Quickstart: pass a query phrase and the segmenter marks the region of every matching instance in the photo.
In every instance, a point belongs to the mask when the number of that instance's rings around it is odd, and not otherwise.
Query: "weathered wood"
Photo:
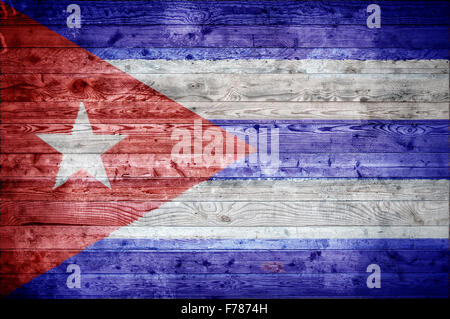
[[[245,74],[241,75],[225,74],[219,76],[208,74],[133,74],[134,77],[170,98],[182,103],[188,101],[319,101],[338,101],[387,102],[447,102],[449,98],[448,88],[449,82],[447,74],[333,74],[281,74],[277,75],[267,74]],[[117,101],[159,101],[164,100],[159,94],[133,79],[126,79],[113,75],[97,75],[75,74],[70,77],[63,75],[15,75],[1,75],[1,88],[4,92],[3,101],[25,102],[30,101]]]
[[[214,120],[213,123],[220,126],[238,137],[240,141],[244,140],[246,134],[252,135],[248,129],[255,131],[259,135],[272,132],[277,128],[279,140],[279,154],[288,153],[299,154],[299,149],[303,153],[397,153],[401,152],[414,153],[449,153],[448,135],[448,120],[384,121],[380,120],[366,121],[306,121],[262,121],[254,120],[246,121],[242,120],[238,121]],[[128,136],[111,149],[107,153],[158,154],[171,154],[173,147],[178,141],[171,138],[171,132],[177,128],[184,129],[193,136],[194,121],[188,124],[92,124],[94,134],[98,134],[101,140],[101,134],[117,134]],[[71,133],[73,125],[65,124],[44,124],[40,125],[32,124],[2,124],[0,128],[2,132],[2,153],[22,153],[57,154],[56,150],[40,139],[36,134],[58,134]],[[206,123],[202,127],[204,131],[211,126]],[[89,143],[80,137],[80,144]],[[333,157],[329,166],[337,160]],[[203,146],[207,145],[208,141],[203,141]],[[355,165],[360,166],[355,159]],[[280,161],[284,160],[280,154]]]
[[[448,239],[443,238],[439,239],[373,239],[369,238],[349,239],[243,239],[209,239],[191,240],[176,239],[172,240],[144,239],[124,239],[106,238],[88,247],[92,251],[115,250],[122,249],[128,251],[156,251],[160,250],[167,251],[186,251],[223,250],[227,251],[232,250],[281,250],[283,251],[304,249],[309,250],[326,250],[328,249],[337,250],[435,250],[444,251],[448,249]]]
[[[262,102],[224,101],[218,102],[183,102],[183,105],[199,115],[209,119],[239,119],[244,120],[249,119],[265,119],[269,120],[286,119],[351,119],[438,119],[449,119],[449,114],[448,103],[396,102],[336,102],[332,101],[322,102],[272,102],[268,101]]]
[[[441,59],[448,60],[449,56],[448,49],[436,49],[424,48],[422,49],[394,48],[288,48],[281,48],[85,48],[94,54],[108,60],[121,59],[145,59],[150,60],[154,59],[181,60],[208,60],[249,59],[290,59],[294,60],[305,59],[331,59],[342,60],[346,59],[359,60],[405,60],[428,59]]]
[[[284,60],[268,59],[203,61],[205,60],[168,60],[162,59],[154,60],[125,59],[121,60],[105,60],[118,68],[130,74],[216,74],[342,74],[449,74],[449,60],[409,60],[405,61],[383,60],[332,60],[326,59]],[[51,73],[56,74],[91,73],[93,68],[108,75],[120,72],[112,67],[104,67],[103,63],[98,63],[88,51],[80,48],[8,48],[8,52],[4,56],[2,60],[2,73],[7,74]]]
[[[93,101],[88,103],[84,103],[88,110],[89,119],[91,124],[99,123],[108,124],[126,124],[130,123],[139,124],[158,124],[171,123],[173,124],[191,122],[197,118],[195,114],[187,110],[183,111],[178,107],[174,107],[175,103],[167,101],[153,101],[139,102],[138,105],[132,101]],[[2,101],[0,105],[2,124],[13,123],[19,124],[28,123],[45,123],[49,124],[62,123],[73,124],[79,109],[80,102],[9,102]],[[441,113],[439,105],[431,104],[436,107],[436,112]]]
[[[367,18],[366,8],[368,4],[361,2],[321,1],[303,1],[299,2],[287,1],[253,1],[249,2],[235,1],[177,1],[167,3],[163,1],[96,1],[82,3],[83,15],[83,25],[141,25],[164,24],[192,24],[247,25],[298,25],[321,24],[325,25],[348,24],[363,24]],[[431,3],[423,1],[397,1],[382,3],[383,17],[383,25],[431,25],[448,24],[448,4],[444,1],[435,1]],[[70,1],[59,1],[54,3],[25,1],[20,3],[14,3],[15,8],[36,18],[39,22],[49,25],[63,24],[67,17],[65,10]],[[9,8],[1,15],[2,23],[24,23],[15,19],[14,11]]]
[[[207,198],[213,202],[219,202],[224,200],[245,201],[275,201],[288,202],[298,200],[321,200],[325,201],[342,200],[368,201],[373,200],[385,201],[394,200],[440,200],[444,201],[449,199],[449,180],[369,180],[336,179],[326,180],[308,179],[304,180],[298,179],[290,180],[213,180],[202,182],[173,199],[174,202],[181,201],[201,201]]]
[[[162,226],[154,227],[142,227],[126,226],[115,231],[108,237],[111,238],[178,239],[206,239],[210,238],[221,239],[270,239],[307,238],[311,239],[330,238],[448,238],[448,226],[345,226],[347,227],[323,226],[291,227],[229,227],[225,226],[217,227],[166,227]]]
[[[125,101],[132,102],[153,101],[168,102],[167,98],[163,96],[144,84],[131,77],[115,76],[104,76],[81,74],[68,77],[66,75],[0,75],[2,94],[2,101],[36,102],[41,101],[75,101],[79,103],[80,100],[87,101],[103,102],[112,101]]]
[[[137,179],[195,178],[209,178],[211,173],[218,179],[235,178],[243,180],[256,177],[275,178],[325,178],[329,177],[338,178],[354,177],[363,178],[404,178],[411,177],[446,178],[448,174],[448,155],[444,153],[335,153],[297,153],[293,151],[289,153],[280,153],[277,167],[271,167],[262,162],[238,161],[219,172],[223,167],[219,162],[209,166],[190,164],[175,164],[170,154],[137,154],[109,153],[102,155],[103,164],[106,169],[106,174],[99,174],[99,178],[107,175],[110,179],[119,180],[124,179],[125,184],[135,182],[135,187],[145,185]],[[44,184],[47,178],[56,178],[62,155],[57,154],[55,150],[52,154],[39,154],[13,153],[3,154],[1,160],[2,166],[1,171],[5,189],[10,189],[11,184],[16,177],[18,185],[27,179],[35,180],[41,177]],[[83,154],[71,154],[73,158],[84,160],[88,158]],[[67,160],[66,165],[72,165],[72,161]]]
[[[127,59],[123,60],[106,60],[116,67],[130,74],[433,74],[438,73],[445,74],[449,74],[449,61],[445,60],[417,60],[405,61],[383,60],[338,60],[320,59],[292,60],[261,59],[251,60],[222,60],[216,61],[194,60],[144,60]],[[41,72],[32,72],[32,68],[29,73],[45,73],[45,69]],[[25,63],[22,61],[13,61],[17,63]],[[46,60],[41,62],[45,64]]]
[[[167,202],[147,214],[138,203],[93,202],[88,204],[83,202],[64,202],[48,204],[44,201],[2,201],[2,225],[53,224],[64,225],[125,226],[132,222],[137,227],[170,226],[241,226],[245,227],[260,226],[275,226],[279,227],[290,226],[354,226],[358,225],[371,226],[403,226],[426,225],[431,226],[448,225],[448,201],[306,201],[299,198],[295,201],[286,202],[269,202],[223,201],[217,202],[207,201],[187,202],[181,201]],[[85,194],[86,200],[92,201],[100,196],[93,194]],[[68,201],[74,201],[77,197],[73,196]],[[70,205],[77,209],[67,210]],[[154,203],[152,208],[157,207],[159,203]],[[147,205],[146,209],[150,210],[151,206]],[[84,196],[78,196],[80,201]]]
[[[448,202],[410,202],[396,201],[366,202],[362,201],[354,202],[350,201],[344,202],[312,202],[302,201],[299,197],[298,202],[266,202],[262,201],[250,203],[242,201],[236,202],[166,202],[151,212],[133,223],[134,226],[219,226],[223,225],[236,226],[320,226],[333,225],[337,226],[358,225],[448,225]]]
[[[449,119],[448,103],[404,102],[337,102],[333,101],[321,102],[280,102],[262,101],[254,102],[232,101],[220,102],[182,102],[184,106],[199,115],[207,119],[252,120],[262,119],[271,120],[293,120],[316,119],[330,120],[337,119],[362,120],[367,119],[402,120]],[[107,104],[99,102],[89,102],[89,115],[91,123],[129,124],[185,123],[190,117],[180,118],[175,116],[179,113],[171,107],[172,103],[156,102],[148,102],[146,108],[138,107],[129,102],[116,102]],[[29,123],[44,124],[64,123],[73,124],[80,103],[57,102],[2,102],[0,106],[3,124],[13,124]]]
[[[0,249],[5,250],[35,250],[44,249],[48,250],[71,249],[71,242],[74,250],[80,249],[78,243],[82,241],[91,244],[101,239],[111,232],[108,238],[117,239],[162,239],[188,240],[231,239],[244,240],[249,239],[258,240],[276,239],[280,240],[293,239],[348,239],[357,238],[362,239],[366,238],[379,239],[448,239],[448,226],[349,226],[343,227],[335,226],[283,227],[231,227],[227,226],[215,227],[137,227],[129,226],[125,227],[103,226],[51,226],[37,225],[29,226],[0,226]]]
[[[66,284],[67,274],[49,274],[40,278],[30,285],[20,290],[10,297],[47,298],[150,298],[286,298],[337,296],[346,297],[389,297],[393,298],[410,297],[448,297],[448,273],[420,274],[407,273],[401,274],[385,274],[383,278],[383,289],[368,289],[366,284],[367,273],[344,274],[340,273],[308,274],[205,274],[192,275],[128,274],[124,275],[104,274],[87,275],[83,277],[84,283],[82,289],[69,289]],[[3,282],[5,286],[16,277],[25,275],[4,276]]]
[[[168,97],[182,103],[186,101],[344,101],[375,102],[443,102],[449,100],[448,88],[449,84],[448,75],[432,74],[325,74],[279,74],[275,75],[267,74],[243,74],[239,75],[225,74],[219,76],[208,74],[157,74],[153,75],[143,74],[132,74],[137,78]]]
[[[18,3],[31,17],[66,36],[71,42],[4,5],[0,8],[1,58],[1,158],[0,295],[44,274],[16,292],[21,297],[229,297],[380,296],[448,296],[448,216],[449,184],[448,155],[449,81],[448,3],[384,3],[382,29],[368,29],[365,24],[367,3],[276,2],[163,2],[129,3],[83,2],[83,29],[70,31],[65,24],[67,2]],[[268,176],[258,165],[239,162],[193,188],[220,169],[215,165],[207,169],[174,166],[169,155],[173,144],[166,132],[176,127],[189,128],[195,114],[177,107],[161,94],[165,94],[224,128],[280,128],[280,169]],[[95,134],[128,134],[128,142],[101,156],[113,188],[109,189],[80,172],[61,187],[52,191],[61,155],[38,139],[35,134],[70,133],[81,100],[85,101]],[[366,289],[366,266],[374,261],[383,265],[383,290]],[[66,289],[66,265],[73,262],[83,265],[83,287],[79,290]],[[279,119],[326,119],[330,121],[275,121]],[[363,180],[367,178],[409,178],[405,180]],[[421,58],[442,60],[388,61]],[[117,67],[130,74],[125,81]],[[259,180],[273,176],[282,180]],[[224,61],[198,61],[194,59],[211,59]],[[113,64],[103,63],[95,54]],[[112,232],[110,239],[98,241]],[[133,76],[152,87],[133,80]],[[410,121],[385,121],[390,118]],[[76,45],[88,47],[89,53]]]
[[[376,261],[382,268],[383,274],[394,273],[443,273],[449,271],[449,252],[444,250],[440,251],[412,250],[392,250],[388,251],[378,250],[367,251],[363,250],[302,250],[272,251],[268,250],[258,251],[185,251],[181,252],[173,251],[148,251],[108,250],[102,251],[89,249],[65,261],[61,266],[53,269],[52,273],[66,274],[68,264],[76,264],[81,267],[83,275],[94,274],[217,274],[225,273],[236,274],[250,274],[273,273],[291,274],[298,273],[304,274],[321,273],[364,273],[368,265]],[[30,251],[6,251],[1,264],[2,274],[25,273],[41,273],[48,269],[57,252],[47,251],[41,251],[38,255],[43,262],[27,267],[26,262],[36,255]],[[12,262],[24,263],[22,268],[11,267]]]
[[[345,201],[349,200],[360,201],[388,201],[393,200],[416,201],[445,201],[449,199],[449,181],[445,179],[435,180],[421,180],[407,179],[403,180],[379,179],[300,179],[280,179],[276,180],[266,179],[217,179],[205,181],[192,187],[172,200],[176,202],[181,201],[191,202],[208,200],[212,202],[231,201],[257,202],[263,200],[267,202],[274,201],[288,202],[301,200],[306,201]],[[139,180],[151,179],[155,188],[163,188],[165,184],[165,178],[157,179],[151,176],[122,181],[123,190],[134,185],[133,191],[128,197],[125,191],[122,196],[116,195],[118,200],[154,200],[158,198],[158,193],[153,194],[140,189],[140,185],[146,184]],[[54,191],[68,194],[76,190],[69,187],[65,191],[64,188]],[[177,188],[177,179],[173,179],[170,185],[166,180],[166,187]],[[90,186],[94,189],[103,187],[99,184]],[[47,177],[40,180],[43,182],[54,177]],[[182,180],[178,178],[178,185],[182,186]],[[8,179],[4,175],[3,182],[7,183]],[[12,174],[20,182],[20,177]],[[112,180],[118,177],[113,175]]]
[[[64,47],[74,47],[78,45],[82,47],[113,48],[183,48],[198,47],[215,48],[219,47],[234,48],[353,48],[370,48],[449,49],[448,41],[449,31],[446,25],[438,26],[412,26],[386,25],[374,32],[364,24],[358,25],[316,25],[286,26],[280,25],[272,26],[266,25],[262,26],[252,25],[248,26],[220,25],[160,25],[134,26],[128,25],[108,26],[86,25],[75,33],[71,32],[65,24],[51,26],[52,30],[66,37],[77,44],[64,43]],[[55,37],[49,32],[39,34],[39,38],[34,36],[36,29],[32,26],[26,25],[20,26],[2,25],[2,31],[10,35],[6,42],[8,47],[61,47],[61,41],[55,41]],[[26,38],[26,42],[21,41]]]

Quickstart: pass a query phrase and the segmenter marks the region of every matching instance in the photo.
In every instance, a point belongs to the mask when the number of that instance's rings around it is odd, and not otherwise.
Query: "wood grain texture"
[[[200,228],[196,227],[167,227],[163,226],[153,227],[138,227],[131,226],[127,227],[122,227],[110,234],[109,238],[120,238],[169,239],[206,239],[210,238],[221,239],[280,239],[299,238],[312,239],[335,238],[448,238],[448,226],[344,226],[346,227],[322,226],[292,227],[229,227],[225,226],[205,227]]]
[[[166,75],[154,75],[134,74],[136,78],[151,86],[158,91],[182,103],[186,101],[345,101],[376,102],[448,102],[448,75],[407,74],[390,75],[384,74],[362,74],[358,75],[348,74],[313,74],[309,75],[301,74],[280,74],[275,76],[270,74],[235,75],[225,74],[220,76],[207,74],[195,75],[188,74]]]
[[[256,223],[286,225],[291,223],[308,224],[368,224],[379,225],[402,224],[420,225],[447,222],[449,182],[445,180],[424,180],[418,182],[414,180],[307,180],[217,180],[203,182],[188,190],[157,211],[148,213],[145,218],[138,222],[138,226],[167,224],[180,225],[199,223],[197,225],[252,225]],[[102,193],[101,185],[97,185],[98,191],[91,187],[84,189],[66,187],[60,188],[50,199],[61,201],[55,204],[42,201],[43,194],[35,190],[34,196],[31,188],[26,192],[4,192],[2,204],[2,225],[58,224],[97,225],[126,225],[160,204],[166,198],[161,193],[164,188],[164,181],[153,184],[153,193],[144,187],[140,188],[133,182],[106,195]],[[140,201],[153,201],[154,205],[142,205]],[[98,202],[102,197],[105,201],[113,198],[115,202]],[[176,185],[173,181],[168,187],[175,189]],[[128,191],[133,184],[134,192]],[[31,197],[26,201],[21,200],[25,197]],[[34,197],[36,201],[28,201]]]
[[[385,289],[373,289],[369,290],[365,284],[367,277],[367,273],[351,274],[341,274],[325,273],[321,274],[201,274],[194,275],[152,274],[131,274],[121,275],[107,274],[103,275],[93,274],[84,276],[85,285],[82,290],[68,289],[65,285],[56,283],[65,283],[68,275],[50,274],[41,280],[18,293],[15,297],[30,298],[36,297],[45,298],[124,298],[240,298],[248,296],[255,298],[290,298],[335,296],[348,297],[389,297],[393,298],[410,297],[448,297],[448,273],[420,274],[388,274],[384,276]],[[24,275],[10,275],[3,278],[6,286],[9,280],[15,280],[15,277]]]
[[[182,251],[148,251],[108,250],[102,251],[89,249],[65,262],[62,267],[55,268],[52,273],[65,274],[68,264],[76,264],[83,268],[83,275],[90,274],[118,274],[123,275],[129,273],[140,274],[220,274],[225,272],[232,274],[257,274],[272,273],[289,274],[300,273],[304,274],[331,273],[364,273],[368,265],[376,260],[379,264],[383,265],[383,274],[396,273],[443,273],[449,271],[449,251],[403,250],[386,251],[380,250],[314,250],[260,251]],[[5,272],[11,274],[18,270],[23,274],[30,273],[40,273],[48,267],[36,263],[33,268],[12,269],[7,261],[1,265]],[[29,260],[31,253],[27,251],[5,251],[7,259],[22,262]],[[53,260],[55,252],[43,251],[39,253],[43,260]]]
[[[211,165],[207,168],[197,167],[194,163],[180,164],[174,163],[170,154],[125,154],[121,152],[101,155],[108,176],[118,181],[123,180],[124,185],[136,180],[136,187],[146,184],[142,179],[193,178],[208,178],[211,172],[215,174],[214,179],[224,179],[231,178],[243,180],[250,178],[348,178],[354,177],[363,178],[446,178],[448,165],[446,153],[362,153],[281,153],[277,167],[272,167],[263,162],[238,161],[219,172],[222,167],[219,163]],[[39,153],[29,154],[18,152],[5,154],[1,158],[2,166],[1,170],[5,189],[9,189],[14,178],[24,186],[27,179],[31,182],[41,177],[46,186],[46,179],[56,178],[58,174],[58,166],[61,161],[61,155],[53,153],[46,154]],[[87,159],[86,155],[73,154],[73,157],[82,160]],[[76,165],[68,160],[67,165]],[[98,176],[105,177],[103,173]]]
[[[438,59],[449,60],[449,54],[448,49],[412,48],[358,48],[356,44],[356,48],[244,48],[94,48],[86,47],[90,52],[107,60],[122,59],[142,59],[151,60],[156,59],[179,60],[217,60],[240,59],[284,59],[288,60],[313,59],[330,59],[343,60],[347,59],[358,60],[405,60],[428,59]]]
[[[396,250],[434,250],[445,251],[448,247],[448,239],[410,239],[406,238],[400,239],[372,239],[368,238],[332,239],[233,239],[202,239],[198,240],[192,239],[175,239],[171,240],[157,239],[124,239],[106,238],[90,246],[89,250],[94,251],[111,250],[142,251],[156,251],[160,250],[167,251],[202,251],[215,250],[228,251],[269,250],[273,251],[278,250],[286,251],[293,250],[360,250],[371,251]]]
[[[448,4],[444,2],[387,2],[382,4],[382,29],[366,28],[366,2],[272,2],[262,1],[130,2],[82,1],[83,27],[78,30],[66,29],[66,1],[23,2],[15,4],[35,21],[4,5],[0,9],[0,31],[2,38],[0,89],[1,137],[0,294],[26,284],[10,297],[29,298],[137,298],[233,298],[358,297],[448,297],[449,161],[449,122]],[[265,173],[261,163],[238,162],[205,181],[218,166],[203,169],[174,165],[169,156],[173,144],[167,132],[176,128],[192,128],[193,113],[176,109],[165,95],[222,128],[242,132],[247,128],[280,129],[280,167],[275,173]],[[81,100],[85,102],[95,134],[128,134],[127,144],[120,144],[101,157],[113,187],[109,190],[82,171],[61,187],[52,191],[61,155],[38,139],[35,134],[70,133]],[[383,289],[366,289],[366,266],[372,262],[383,265]],[[71,263],[81,264],[83,270],[82,289],[66,289],[66,266]]]
[[[279,153],[299,154],[304,153],[443,153],[448,153],[449,149],[448,140],[448,120],[408,121],[334,121],[251,121],[237,121],[216,120],[212,122],[243,140],[249,135],[254,137],[278,129],[279,145]],[[127,135],[127,138],[110,150],[109,153],[130,154],[171,154],[173,145],[177,143],[177,139],[172,139],[170,133],[177,128],[184,129],[193,136],[193,121],[188,124],[99,124],[93,125],[93,134],[116,134]],[[3,153],[29,153],[54,154],[58,152],[38,138],[36,134],[58,134],[71,133],[73,125],[56,123],[52,125],[16,124],[5,124],[0,127],[3,137],[2,143]],[[204,123],[203,130],[210,128],[210,124]],[[80,139],[80,144],[88,142]],[[337,160],[331,157],[331,163]],[[204,148],[208,141],[203,141]],[[284,160],[281,154],[279,160]],[[291,163],[297,163],[294,159]]]
[[[448,202],[443,201],[421,202],[405,202],[399,201],[385,202],[309,202],[300,200],[296,202],[266,202],[262,201],[250,203],[242,201],[236,202],[166,202],[151,212],[133,223],[133,226],[219,226],[223,225],[248,227],[253,226],[321,226],[332,225],[337,226],[370,225],[374,226],[381,225],[448,225]]]
[[[191,188],[177,197],[172,201],[202,201],[205,197],[216,203],[225,200],[257,202],[264,198],[265,201],[284,202],[294,201],[298,199],[307,200],[330,201],[339,200],[343,201],[350,200],[361,201],[418,200],[436,200],[445,201],[449,199],[449,180],[370,180],[334,179],[330,180],[304,179],[292,179],[290,180],[212,180],[203,182]]]
[[[332,120],[338,118],[344,120],[376,120],[380,119],[395,120],[449,119],[449,114],[448,102],[432,103],[428,102],[349,102],[337,101],[317,102],[293,101],[283,102],[261,101],[254,102],[238,101],[204,102],[183,102],[183,106],[203,117],[209,119],[250,120],[298,120],[313,119]],[[89,114],[91,123],[130,124],[184,123],[189,118],[173,118],[177,113],[167,104],[163,102],[147,102],[147,108],[138,107],[129,102],[121,102],[109,103],[107,107],[103,103],[89,102]],[[26,123],[47,124],[62,123],[72,124],[77,114],[77,108],[74,103],[60,102],[3,102],[0,106],[3,124],[17,124]]]
[[[448,26],[385,26],[375,33],[364,25],[339,25],[267,26],[241,26],[184,24],[186,25],[159,25],[137,26],[123,25],[106,27],[93,25],[84,26],[79,32],[73,33],[68,30],[66,25],[60,25],[50,26],[52,30],[65,36],[70,40],[82,47],[150,48],[154,47],[167,48],[203,47],[210,48],[224,47],[229,48],[327,48],[405,48],[418,49],[422,48],[437,49],[449,49],[448,37],[449,33]],[[61,47],[61,42],[55,40],[50,33],[40,34],[41,38],[33,37],[35,31],[33,26],[24,25],[20,26],[3,25],[2,30],[10,35],[7,43],[8,47]],[[67,42],[64,47],[76,47]],[[27,37],[26,43],[21,41]]]
[[[216,61],[192,60],[174,60],[158,59],[154,60],[136,59],[105,60],[127,73],[170,74],[293,74],[424,74],[449,74],[449,60],[365,60],[361,61],[355,60],[312,59],[292,60],[264,59],[240,60],[220,60]],[[2,73],[9,74],[19,73],[32,74],[52,73],[56,74],[73,73],[90,73],[93,67],[99,69],[92,54],[82,48],[8,48],[8,54],[2,59]],[[101,70],[106,74],[114,74],[119,72],[115,69],[102,67]]]
[[[343,227],[335,226],[283,227],[229,227],[225,226],[205,227],[166,227],[162,226],[148,227],[82,226],[76,225],[68,226],[26,225],[22,226],[0,226],[0,250],[57,250],[72,249],[66,243],[73,243],[73,250],[79,249],[77,242],[81,240],[92,244],[97,241],[101,235],[111,233],[107,238],[114,239],[134,239],[173,240],[224,240],[228,239],[237,240],[272,240],[303,239],[315,240],[334,239],[443,239],[448,241],[448,226],[347,226]],[[389,245],[383,247],[389,248]]]
[[[314,201],[268,202],[263,201],[253,202],[240,201],[236,202],[225,201],[217,202],[206,201],[200,202],[166,202],[154,210],[146,214],[137,203],[104,203],[94,202],[89,204],[61,202],[57,205],[47,205],[45,201],[33,202],[35,201],[15,202],[6,200],[2,202],[2,208],[5,212],[2,216],[3,225],[56,224],[60,225],[125,226],[132,222],[137,227],[170,226],[190,226],[194,227],[213,226],[275,226],[279,227],[296,226],[353,226],[357,225],[372,226],[418,226],[422,225],[431,226],[448,225],[448,201],[422,201],[418,202],[408,201],[336,201],[330,202]],[[63,211],[71,205],[78,208],[75,213],[67,213]]]
[[[181,103],[188,101],[326,101],[397,102],[448,102],[448,75],[442,74],[323,74],[281,74],[277,75],[267,74],[236,75],[228,74],[218,75],[202,74],[157,74],[153,75],[143,74],[133,74],[134,77],[150,86],[157,91]],[[150,90],[145,90],[133,80],[126,81],[114,75],[106,76],[82,74],[74,74],[70,78],[65,75],[18,75],[7,74],[1,76],[4,101],[78,101],[82,98],[85,102],[103,100],[108,101],[137,101],[149,99],[158,102],[158,95]]]
[[[225,118],[237,120],[264,119],[271,120],[284,119],[355,119],[396,119],[400,120],[413,119],[449,119],[449,114],[448,103],[398,102],[336,102],[332,101],[322,102],[297,102],[293,101],[283,102],[260,101],[256,102],[230,101],[210,102],[183,102],[183,105],[192,111],[208,119],[221,119]]]
[[[363,2],[317,1],[304,1],[300,2],[286,1],[253,1],[249,2],[233,1],[179,1],[166,3],[162,1],[149,2],[139,1],[98,1],[92,2],[82,1],[83,9],[83,24],[90,25],[118,25],[190,24],[227,25],[305,25],[312,24],[335,25],[360,24],[366,21],[367,15],[366,10],[367,4]],[[448,25],[448,4],[444,1],[434,1],[432,6],[425,2],[396,1],[383,3],[383,24],[388,25],[432,25]],[[60,1],[53,3],[42,2],[38,5],[31,0],[13,4],[16,9],[35,17],[42,23],[50,25],[60,24],[66,20],[65,10],[70,1]],[[7,8],[1,17],[3,23],[17,24],[24,22],[16,19],[12,8]],[[27,24],[36,23],[26,20]]]
[[[417,74],[449,74],[449,61],[445,60],[412,60],[408,61],[384,60],[341,60],[319,59],[286,60],[268,59],[244,60],[221,60],[217,61],[191,60],[146,60],[123,59],[119,60],[106,60],[116,67],[130,74],[226,74]],[[40,63],[35,64],[35,67],[39,67]],[[16,63],[25,63],[19,61]],[[41,62],[45,64],[46,60]]]
[[[386,179],[280,179],[276,180],[266,179],[217,179],[205,181],[194,186],[173,199],[173,201],[191,202],[204,201],[206,198],[212,202],[231,201],[257,202],[263,200],[267,202],[288,202],[301,200],[308,201],[388,201],[396,200],[405,201],[445,201],[449,199],[449,181],[445,179],[429,180],[400,179],[394,180]],[[138,201],[145,200],[149,201],[158,199],[158,188],[170,187],[175,188],[182,186],[182,180],[174,178],[170,179],[166,178],[153,179],[154,193],[139,193],[139,180],[122,181],[124,187],[131,187],[133,181],[135,182],[135,189],[129,196],[116,194],[117,200]],[[58,189],[59,193],[67,195],[75,191],[70,187]],[[3,181],[6,185],[8,181],[5,177]],[[65,201],[70,199],[64,196]],[[16,200],[21,200],[19,195]],[[141,180],[151,179],[147,177]],[[89,196],[85,199],[89,202]],[[96,187],[92,186],[94,192]]]

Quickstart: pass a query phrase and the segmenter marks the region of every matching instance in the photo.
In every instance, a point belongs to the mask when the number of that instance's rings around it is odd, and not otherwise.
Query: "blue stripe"
[[[420,274],[411,273],[405,274],[383,274],[383,289],[369,289],[366,285],[366,281],[369,274],[221,274],[205,275],[201,274],[191,275],[132,274],[120,275],[115,274],[101,275],[86,275],[82,276],[83,284],[81,288],[69,289],[65,286],[68,275],[54,274],[39,277],[33,283],[17,290],[8,298],[33,299],[115,298],[162,298],[166,299],[179,298],[227,299],[232,298],[326,298],[340,297],[367,298],[449,298],[448,273]]]
[[[149,60],[163,59],[168,60],[204,60],[249,59],[278,59],[282,60],[319,59],[326,59],[343,60],[347,59],[358,60],[404,60],[427,59],[449,59],[449,49],[429,49],[375,48],[363,49],[365,48],[90,48],[86,47],[87,50],[103,59],[108,60],[138,59]]]
[[[188,48],[192,47],[201,48],[393,48],[416,49],[449,49],[449,33],[448,26],[419,26],[415,27],[395,26],[385,26],[375,31],[364,26],[220,26],[182,25],[125,26],[120,25],[98,26],[84,26],[76,32],[66,26],[57,26],[49,25],[51,29],[83,47],[146,48]]]
[[[89,1],[81,1],[75,2],[81,6],[84,25],[100,25],[121,24],[125,25],[184,24],[192,23],[214,25],[303,25],[320,24],[325,25],[364,24],[369,14],[365,11],[369,4],[361,1],[264,1],[255,1]],[[382,10],[382,19],[383,25],[449,25],[450,5],[445,1],[383,1],[379,4]],[[13,0],[6,3],[11,2],[15,8],[31,16],[45,24],[65,24],[68,15],[65,11],[67,6],[74,2],[70,0],[56,1]]]
[[[232,164],[215,175],[212,179],[235,178],[381,178],[404,179],[419,178],[440,179],[449,178],[449,120],[421,120],[417,121],[381,120],[274,120],[210,120],[215,124],[235,134],[249,129],[258,132],[258,147],[258,151],[254,158]],[[279,132],[279,155],[265,162],[260,157],[265,153],[260,149],[265,144],[260,135],[263,129],[270,134],[266,140],[271,140],[270,136],[277,128]],[[247,136],[238,133],[238,137],[252,144]],[[280,160],[278,165],[270,165],[276,159]],[[267,143],[267,148],[270,155],[271,144]]]
[[[235,246],[237,241],[196,240],[192,241],[166,240],[153,240],[105,239],[28,283],[9,296],[15,298],[196,298],[288,298],[312,296],[393,297],[447,297],[449,264],[448,240],[426,239],[293,240],[270,241],[258,240],[243,240]],[[382,289],[368,289],[366,285],[366,267],[374,263],[381,267]],[[80,289],[66,288],[67,266],[74,263],[79,265],[82,272]],[[211,250],[211,247],[228,248],[224,250]],[[322,246],[326,249],[315,249]]]
[[[110,10],[105,8],[96,10],[95,4],[82,3],[84,20],[89,22],[80,29],[69,29],[66,25],[66,13],[62,13],[64,8],[59,1],[54,10],[60,14],[54,19],[47,18],[50,4],[44,1],[45,5],[22,2],[17,7],[28,15],[79,45],[104,59],[138,58],[151,59],[155,58],[176,59],[224,59],[273,58],[277,59],[314,58],[342,59],[346,58],[365,59],[447,59],[449,55],[449,25],[443,19],[432,25],[385,25],[379,29],[368,29],[364,17],[357,18],[358,24],[338,24],[334,12],[323,3],[316,4],[330,15],[330,19],[321,20],[324,24],[289,25],[293,14],[285,15],[285,21],[275,21],[277,25],[258,25],[249,20],[250,25],[234,24],[201,24],[197,21],[183,21],[173,24],[159,24],[161,20],[168,21],[175,16],[186,15],[186,10],[173,8],[168,11],[168,4],[156,5],[161,14],[155,13],[154,23],[148,22],[144,25],[127,25],[124,19],[108,20],[110,12],[123,12],[122,7],[114,7]],[[442,4],[442,9],[423,3],[405,13],[405,20],[413,20],[424,12],[431,17],[438,12],[446,12],[449,6]],[[276,16],[277,8],[265,8],[263,2],[259,2],[250,11],[256,14],[261,10]],[[399,15],[393,10],[387,10],[384,15],[392,14],[393,19]],[[225,4],[227,11],[236,10],[237,3],[231,9]],[[359,12],[364,8],[352,8],[347,10]],[[342,13],[337,12],[338,16],[347,17],[345,9]],[[202,7],[215,6],[206,1]],[[93,24],[97,21],[110,21],[104,24]],[[314,10],[314,2],[310,2],[309,6]],[[194,16],[189,8],[188,17]],[[186,3],[180,3],[180,9]],[[116,6],[124,6],[121,2]],[[244,16],[241,21],[249,18]]]
[[[122,249],[127,251],[138,250],[209,250],[207,249],[220,250],[236,249],[239,250],[259,250],[263,249],[274,250],[300,250],[304,249],[319,250],[324,250],[328,249],[337,250],[343,249],[368,250],[382,250],[386,249],[399,250],[445,250],[449,248],[449,239],[275,239],[271,240],[267,239],[212,239],[184,240],[180,239],[176,240],[138,239],[120,239],[106,238],[90,246],[88,250],[117,250]]]

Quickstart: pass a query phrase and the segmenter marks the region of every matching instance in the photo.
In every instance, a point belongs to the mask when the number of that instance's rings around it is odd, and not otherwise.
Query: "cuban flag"
[[[443,1],[410,2],[316,1],[2,1],[0,10],[0,136],[1,140],[0,295],[7,298],[344,298],[449,297],[449,29],[450,5]]]

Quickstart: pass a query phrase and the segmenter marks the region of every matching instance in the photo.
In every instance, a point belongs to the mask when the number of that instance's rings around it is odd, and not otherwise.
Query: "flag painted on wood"
[[[1,4],[1,181],[0,272],[1,295],[16,298],[199,298],[400,297],[448,297],[449,157],[449,7],[447,2],[382,2],[380,28],[368,28],[368,3],[320,1],[128,2],[80,1],[80,22],[68,1],[12,1]]]

